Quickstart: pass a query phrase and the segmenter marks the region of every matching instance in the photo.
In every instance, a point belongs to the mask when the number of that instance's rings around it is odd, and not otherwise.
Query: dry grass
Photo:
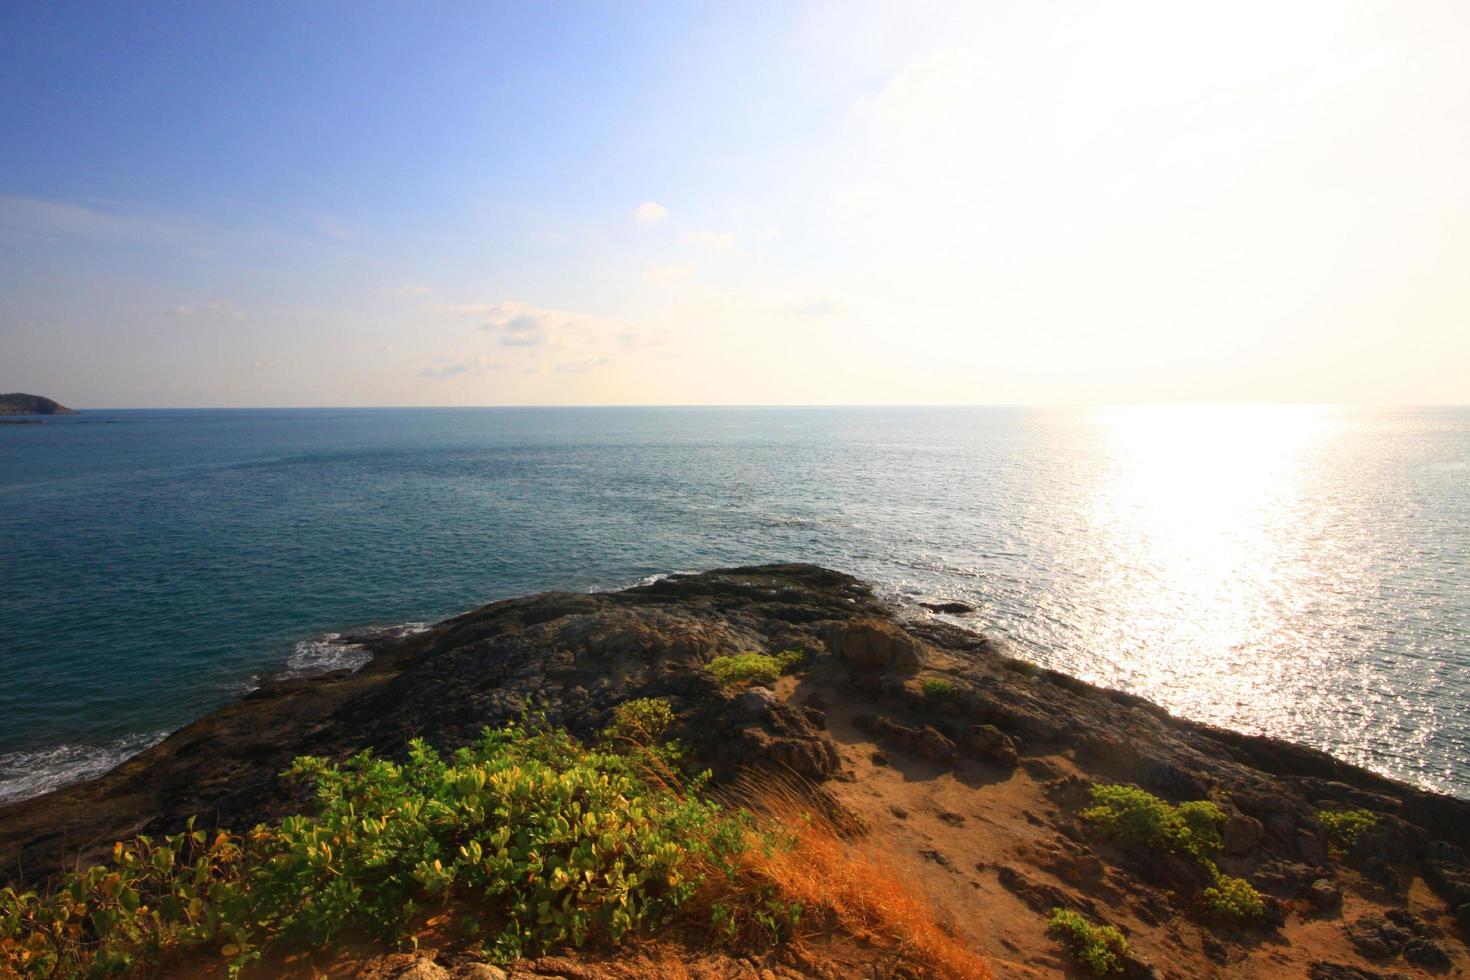
[[[705,907],[767,894],[787,903],[799,903],[803,911],[795,940],[814,939],[824,931],[836,929],[878,949],[887,950],[929,975],[948,980],[988,980],[992,975],[984,960],[943,924],[938,908],[913,885],[912,878],[870,841],[861,837],[833,804],[824,805],[820,796],[799,781],[764,778],[740,781],[731,793],[733,799],[757,815],[752,837],[789,835],[790,847],[766,847],[754,839],[742,858],[736,881],[725,881],[713,876],[695,902]]]

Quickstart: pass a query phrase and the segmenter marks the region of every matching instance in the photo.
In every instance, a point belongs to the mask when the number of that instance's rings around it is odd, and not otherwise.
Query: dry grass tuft
[[[732,789],[731,798],[755,814],[751,845],[742,856],[735,880],[713,876],[694,902],[705,907],[765,895],[780,903],[798,903],[803,911],[793,937],[796,942],[836,928],[873,947],[890,951],[931,976],[953,980],[988,980],[992,975],[983,959],[942,923],[939,911],[889,857],[857,833],[850,820],[819,792],[798,779],[745,778]],[[757,911],[747,906],[746,930],[760,932]],[[782,839],[791,846],[769,846],[768,841]]]

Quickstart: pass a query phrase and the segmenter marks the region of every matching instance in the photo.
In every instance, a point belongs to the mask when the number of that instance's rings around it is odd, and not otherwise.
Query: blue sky
[[[1470,294],[1460,270],[1467,250],[1470,78],[1455,47],[1470,21],[1459,4],[1194,8],[1165,4],[115,4],[8,4],[0,47],[0,385],[90,406],[596,403],[1019,402],[1218,400],[1470,402]]]

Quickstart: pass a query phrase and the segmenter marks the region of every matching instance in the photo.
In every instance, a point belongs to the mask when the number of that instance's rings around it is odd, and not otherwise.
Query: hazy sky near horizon
[[[1470,3],[909,3],[11,3],[0,15],[0,388],[30,391],[81,406],[822,403],[1058,403],[1156,401],[1470,403]]]

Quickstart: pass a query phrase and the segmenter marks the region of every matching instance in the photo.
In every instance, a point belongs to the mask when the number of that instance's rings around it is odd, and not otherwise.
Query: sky
[[[1081,3],[1008,2],[472,3],[5,3],[0,25],[0,391],[27,390],[79,407],[589,404],[1059,404],[1220,401],[1470,404],[1470,5],[1462,2]]]

